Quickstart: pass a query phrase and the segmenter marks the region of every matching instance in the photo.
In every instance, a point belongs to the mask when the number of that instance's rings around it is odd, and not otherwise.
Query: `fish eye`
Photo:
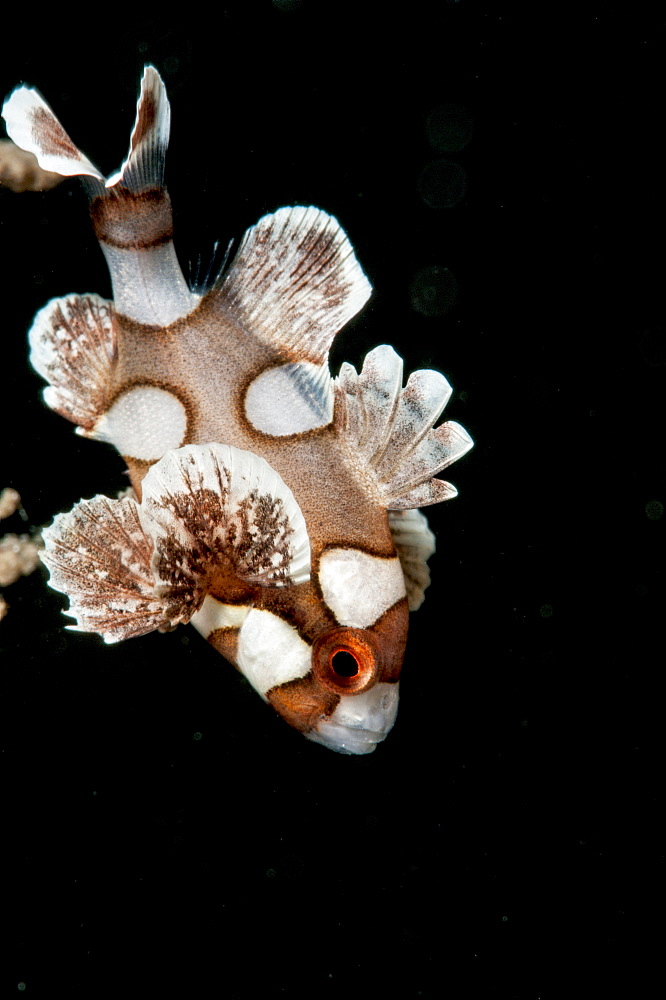
[[[339,694],[355,694],[366,690],[374,684],[379,676],[381,664],[381,651],[376,639],[369,631],[347,627],[337,627],[322,635],[314,644],[312,658],[314,675],[328,688]]]

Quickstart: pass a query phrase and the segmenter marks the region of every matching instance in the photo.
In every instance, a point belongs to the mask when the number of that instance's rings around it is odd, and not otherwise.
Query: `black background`
[[[413,619],[397,725],[385,744],[368,758],[346,758],[307,742],[270,712],[232,669],[189,628],[106,648],[99,638],[63,632],[63,597],[47,589],[41,571],[6,590],[10,612],[0,626],[1,750],[5,891],[0,996],[158,996],[167,982],[182,997],[487,997],[595,996],[612,983],[625,996],[642,996],[661,943],[656,904],[663,850],[655,819],[662,775],[656,759],[663,630],[663,401],[666,354],[663,297],[663,19],[657,5],[535,4],[452,2],[381,5],[304,1],[298,8],[250,0],[148,20],[129,11],[4,27],[0,73],[3,94],[22,81],[38,85],[75,140],[106,173],[124,158],[142,64],[153,61],[166,78],[173,120],[168,172],[180,256],[186,271],[279,204],[314,203],[340,218],[376,291],[334,346],[332,369],[387,341],[405,358],[405,368],[441,367],[455,388],[446,414],[470,430],[477,447],[447,473],[461,496],[427,513],[439,540],[426,602]],[[123,463],[108,447],[82,440],[40,401],[41,380],[28,366],[25,333],[36,310],[54,295],[111,290],[76,181],[44,194],[0,193],[2,321],[2,483],[19,489],[30,524],[38,527],[81,498],[123,487]],[[474,130],[464,149],[445,150],[431,128],[443,104],[466,108]],[[445,197],[440,159],[462,167],[467,191],[454,207],[436,207]],[[458,287],[450,308],[426,290],[433,276]],[[3,529],[26,530],[18,514]]]

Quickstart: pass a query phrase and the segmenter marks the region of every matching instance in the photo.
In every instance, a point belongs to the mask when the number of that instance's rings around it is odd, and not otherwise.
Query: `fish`
[[[29,332],[30,362],[48,384],[42,393],[47,406],[76,425],[76,433],[114,446],[124,459],[132,486],[126,495],[84,498],[43,532],[50,586],[69,597],[70,630],[98,633],[108,644],[190,623],[289,724],[312,741],[341,753],[361,755],[374,751],[394,725],[410,614],[423,603],[435,541],[421,508],[456,496],[456,488],[435,476],[473,447],[469,434],[455,421],[437,422],[453,391],[445,377],[435,370],[414,371],[403,386],[403,361],[385,343],[368,352],[360,371],[346,362],[333,378],[327,357],[335,336],[369,299],[372,289],[342,228],[333,216],[313,206],[282,206],[247,229],[235,251],[203,288],[188,286],[174,250],[172,205],[163,180],[170,127],[170,105],[162,79],[154,66],[145,66],[127,155],[118,171],[106,178],[74,143],[38,90],[22,84],[2,106],[8,135],[19,148],[34,154],[42,171],[81,178],[88,195],[91,220],[111,275],[113,301],[90,292],[53,298],[36,315]]]

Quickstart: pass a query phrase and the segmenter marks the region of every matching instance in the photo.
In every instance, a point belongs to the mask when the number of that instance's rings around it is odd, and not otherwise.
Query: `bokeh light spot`
[[[410,298],[413,309],[423,315],[430,317],[442,316],[450,309],[457,299],[458,291],[458,283],[455,277],[448,268],[435,265],[430,265],[417,272],[412,279],[409,289]]]
[[[418,189],[420,197],[430,208],[454,208],[464,197],[467,190],[466,174],[464,168],[455,162],[443,159],[429,163],[423,170],[418,181]]]
[[[462,105],[453,103],[449,103],[434,107],[427,117],[425,129],[427,138],[433,148],[439,152],[457,152],[461,150],[470,142],[473,132],[473,119],[468,109]]]
[[[649,520],[660,520],[664,512],[664,504],[658,500],[649,500],[645,506],[645,511]]]

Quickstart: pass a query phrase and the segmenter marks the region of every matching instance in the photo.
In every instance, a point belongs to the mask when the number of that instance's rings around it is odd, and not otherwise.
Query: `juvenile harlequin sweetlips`
[[[112,277],[113,303],[90,293],[52,299],[36,316],[29,334],[32,364],[50,385],[43,391],[47,405],[77,425],[78,434],[113,444],[127,463],[134,494],[116,500],[99,495],[58,516],[44,534],[51,586],[68,594],[76,630],[99,633],[108,643],[189,622],[248,679],[264,700],[310,739],[344,753],[372,752],[394,724],[409,612],[419,607],[430,579],[426,564],[435,542],[420,508],[455,496],[454,487],[434,477],[473,445],[461,426],[449,421],[434,427],[452,391],[443,375],[429,369],[412,373],[403,389],[402,361],[389,345],[369,352],[360,373],[347,363],[333,380],[327,356],[336,333],[365,305],[371,290],[344,232],[333,217],[313,207],[282,207],[247,230],[233,260],[205,289],[189,289],[172,246],[172,207],[162,179],[171,117],[165,88],[155,68],[145,68],[128,156],[118,172],[106,179],[74,144],[38,91],[24,86],[11,93],[3,108],[9,137],[35,155],[42,170],[82,177],[89,196],[92,221]]]

